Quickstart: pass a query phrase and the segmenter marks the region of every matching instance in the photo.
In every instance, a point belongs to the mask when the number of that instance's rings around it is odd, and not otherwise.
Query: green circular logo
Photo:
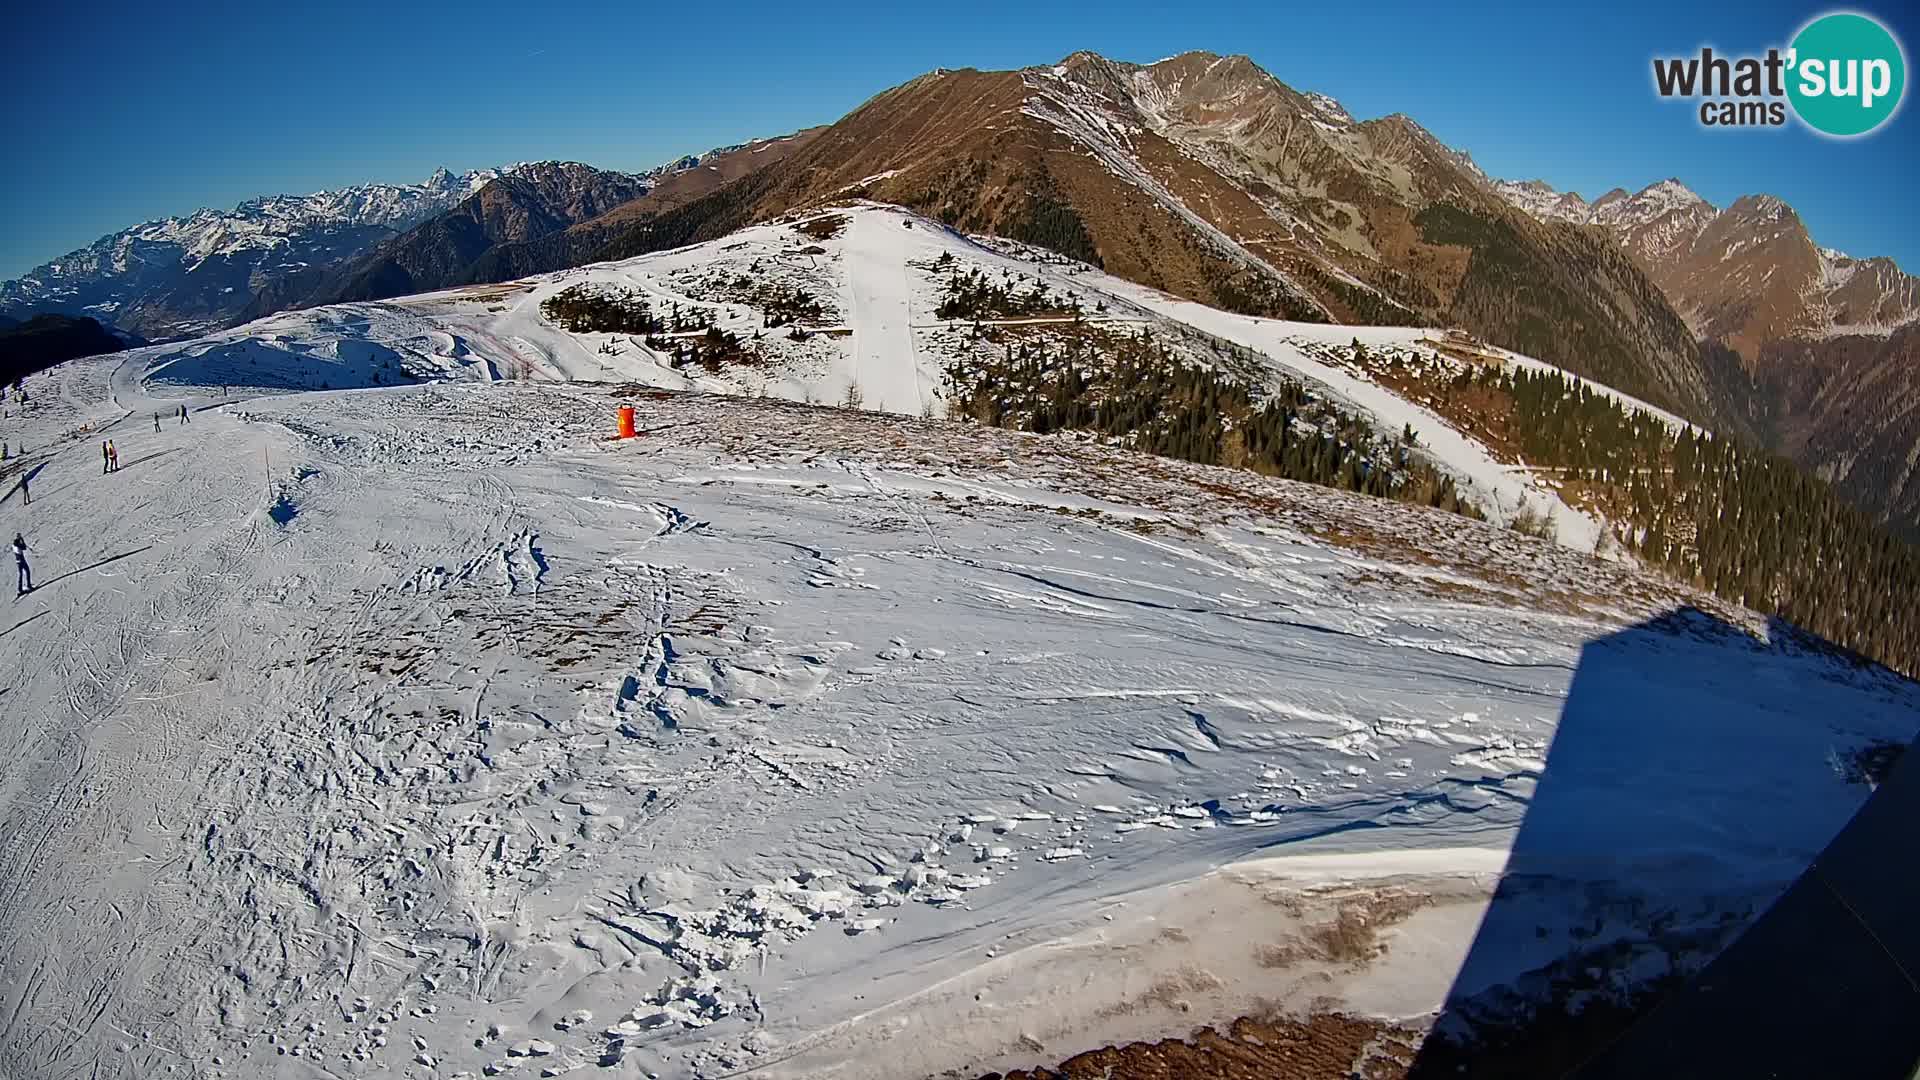
[[[1809,126],[1828,135],[1845,137],[1864,134],[1877,128],[1893,115],[1903,98],[1906,60],[1897,39],[1876,20],[1858,13],[1837,13],[1816,18],[1793,39],[1787,90],[1795,112]]]

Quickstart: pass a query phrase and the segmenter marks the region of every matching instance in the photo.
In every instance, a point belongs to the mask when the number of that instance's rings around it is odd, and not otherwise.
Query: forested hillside
[[[0,383],[10,383],[69,359],[116,351],[124,347],[123,343],[92,318],[44,314],[0,329]]]
[[[1564,498],[1605,515],[1617,539],[1647,563],[1735,603],[1777,616],[1907,674],[1920,674],[1920,553],[1794,463],[1735,437],[1715,437],[1692,426],[1678,429],[1560,372],[1486,367],[1425,390],[1429,405],[1493,445],[1508,446],[1528,465],[1551,470]]]

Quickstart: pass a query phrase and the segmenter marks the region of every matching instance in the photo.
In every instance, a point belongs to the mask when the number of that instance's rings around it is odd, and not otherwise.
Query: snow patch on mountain
[[[1669,214],[1694,215],[1704,214],[1710,217],[1716,209],[1710,203],[1676,179],[1667,179],[1648,186],[1630,197],[1609,200],[1595,204],[1589,222],[1619,229],[1629,229],[1652,223]]]
[[[1540,220],[1557,220],[1586,225],[1601,225],[1624,237],[1673,217],[1696,234],[1716,212],[1711,204],[1676,179],[1669,178],[1649,185],[1633,195],[1616,188],[1589,204],[1575,192],[1559,192],[1543,180],[1517,181],[1493,180],[1494,190],[1515,206]]]
[[[1346,126],[1354,123],[1354,118],[1337,100],[1330,96],[1319,92],[1307,92],[1304,96],[1317,112],[1337,125]]]
[[[1559,220],[1582,224],[1587,223],[1592,209],[1577,193],[1557,191],[1544,181],[1538,179],[1521,182],[1494,180],[1495,189],[1511,203],[1535,217],[1544,220]]]

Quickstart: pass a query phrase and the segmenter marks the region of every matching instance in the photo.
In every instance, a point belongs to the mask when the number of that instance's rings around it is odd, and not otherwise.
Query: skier
[[[181,425],[185,425],[190,422],[188,409],[186,405],[182,404],[179,408],[179,416]]]
[[[161,419],[160,414],[156,411],[153,416],[154,429],[155,433],[160,433],[161,429]]]
[[[111,440],[107,440],[107,450],[109,471],[117,471],[119,467],[117,449]]]
[[[30,568],[26,556],[27,546],[22,535],[17,533],[12,543],[12,549],[17,565],[17,597],[32,591],[33,587]]]
[[[112,459],[111,442],[107,440],[103,440],[102,445],[102,459],[103,465],[102,474],[104,475],[112,470]]]

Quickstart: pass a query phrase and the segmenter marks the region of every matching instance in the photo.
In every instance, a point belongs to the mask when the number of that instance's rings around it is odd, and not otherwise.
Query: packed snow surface
[[[335,309],[210,342],[77,361],[26,380],[32,405],[7,419],[11,458],[0,532],[24,534],[38,585],[0,618],[0,1055],[9,1077],[638,1076],[907,1076],[1057,1058],[1105,1041],[1185,1028],[1263,1002],[1398,1017],[1430,1015],[1450,985],[1498,985],[1606,932],[1633,948],[1659,926],[1740,923],[1796,874],[1868,794],[1837,763],[1865,742],[1913,736],[1916,689],[1638,573],[1452,515],[1117,451],[1091,442],[740,397],[478,378],[514,355],[543,373],[593,363],[594,352],[534,328],[524,295],[493,323],[433,317],[418,304]],[[1359,961],[1296,947],[1341,898],[1393,888],[1424,898]],[[1511,949],[1474,944],[1494,878],[1509,862],[1554,901]],[[923,300],[855,277],[849,303],[892,341]],[[911,359],[860,342],[826,366],[905,394]],[[273,395],[324,376],[357,386],[398,364],[473,380]],[[641,438],[609,441],[619,404],[637,408]],[[651,288],[667,258],[617,272]],[[98,440],[112,437],[123,467],[101,474]]]

